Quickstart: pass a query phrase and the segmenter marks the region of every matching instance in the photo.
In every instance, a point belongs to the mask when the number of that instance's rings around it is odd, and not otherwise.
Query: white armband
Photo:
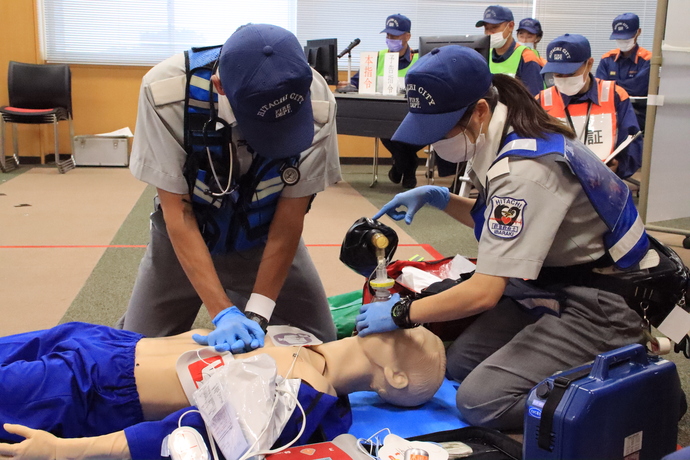
[[[263,295],[256,293],[252,293],[246,305],[245,311],[255,313],[269,320],[270,320],[271,316],[276,304],[276,302],[269,298]]]

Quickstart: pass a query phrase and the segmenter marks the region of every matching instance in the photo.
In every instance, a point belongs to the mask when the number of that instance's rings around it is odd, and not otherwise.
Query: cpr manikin
[[[402,406],[415,406],[429,400],[440,386],[445,372],[445,352],[441,340],[426,329],[422,327],[366,337],[353,337],[309,347],[268,347],[242,355],[235,355],[235,360],[266,353],[276,361],[278,374],[285,377],[291,367],[289,378],[297,378],[319,392],[336,397],[358,391],[376,391],[385,401]],[[147,421],[160,420],[172,413],[190,405],[179,382],[175,367],[177,359],[182,353],[200,348],[190,337],[198,330],[176,336],[163,338],[142,338],[136,343],[134,363],[134,378],[143,417]],[[6,432],[27,438],[16,444],[0,444],[0,455],[18,459],[55,459],[59,458],[82,459],[90,458],[111,459],[132,458],[129,439],[123,430],[98,436],[86,433],[81,437],[70,439],[59,438],[35,425],[36,430],[17,424],[4,424]],[[17,415],[17,406],[0,401],[0,419],[22,422],[22,415]],[[0,379],[3,383],[2,395],[10,390],[0,370]],[[47,378],[71,380],[71,375],[58,375]],[[87,423],[81,420],[70,419],[69,424]],[[26,414],[27,425],[35,414]],[[98,374],[98,369],[89,368],[89,372]],[[0,439],[8,436],[0,429]],[[101,327],[82,324],[81,327]],[[3,366],[18,364],[3,362]]]

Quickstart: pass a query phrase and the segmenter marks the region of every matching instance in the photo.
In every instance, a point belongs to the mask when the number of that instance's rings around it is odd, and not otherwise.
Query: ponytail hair
[[[485,97],[492,111],[498,101],[507,106],[508,111],[506,125],[511,126],[520,137],[531,138],[544,138],[548,134],[560,134],[573,140],[576,136],[573,131],[562,121],[548,114],[520,81],[507,75],[499,74],[493,74],[493,86],[487,93]]]

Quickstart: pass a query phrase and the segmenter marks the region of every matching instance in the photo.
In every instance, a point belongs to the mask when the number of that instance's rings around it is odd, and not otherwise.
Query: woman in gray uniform
[[[627,187],[562,124],[544,112],[521,84],[508,76],[491,75],[485,61],[474,50],[448,45],[425,55],[407,75],[406,84],[410,111],[392,139],[417,144],[433,143],[435,152],[451,162],[469,161],[471,178],[480,196],[475,200],[449,194],[446,188],[426,185],[397,195],[374,216],[375,220],[385,214],[410,224],[417,210],[428,203],[474,229],[479,244],[476,271],[470,279],[436,295],[413,301],[395,296],[389,301],[364,305],[356,322],[360,335],[479,315],[448,349],[448,376],[462,382],[457,395],[457,406],[469,423],[501,429],[522,428],[526,394],[539,382],[554,373],[591,361],[597,354],[642,340],[641,319],[620,295],[596,287],[591,275],[613,267],[624,274],[637,269],[650,244]]]

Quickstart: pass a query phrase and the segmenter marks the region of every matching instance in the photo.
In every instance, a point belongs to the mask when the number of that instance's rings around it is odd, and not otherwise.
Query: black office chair
[[[8,69],[8,80],[9,106],[0,107],[0,168],[4,173],[15,169],[18,165],[18,138],[16,124],[45,124],[52,123],[54,127],[55,161],[59,172],[64,173],[74,168],[75,164],[72,153],[68,160],[60,161],[59,150],[58,121],[69,121],[70,138],[72,144],[74,136],[72,120],[71,83],[71,73],[68,65],[46,64],[29,64],[10,61]],[[4,143],[5,123],[12,123],[13,157],[5,158]],[[45,161],[43,153],[41,151],[41,164]]]

